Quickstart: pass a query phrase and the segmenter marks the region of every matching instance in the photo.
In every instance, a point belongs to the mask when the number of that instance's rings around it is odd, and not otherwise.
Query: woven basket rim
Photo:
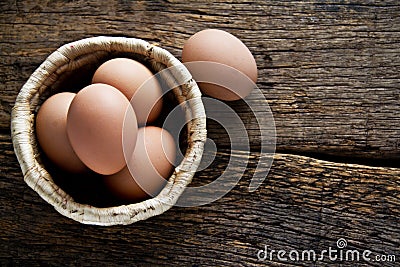
[[[11,116],[11,133],[14,150],[22,170],[25,182],[47,202],[51,204],[58,212],[67,217],[82,223],[105,226],[130,224],[163,213],[174,205],[192,178],[200,163],[206,139],[206,123],[204,106],[201,99],[201,93],[196,83],[184,65],[170,53],[164,49],[137,38],[97,36],[83,39],[65,44],[51,54],[47,58],[33,73],[21,89],[16,99]],[[182,85],[173,89],[175,96],[181,104],[188,105],[184,112],[189,112],[192,119],[187,126],[190,133],[186,153],[180,165],[176,167],[166,185],[158,195],[150,199],[137,203],[112,207],[101,208],[75,202],[67,193],[54,183],[50,175],[37,159],[37,145],[34,133],[34,111],[38,104],[39,95],[46,91],[57,79],[64,72],[76,69],[82,57],[86,60],[95,60],[97,51],[106,53],[121,52],[144,56],[153,62],[154,70],[171,67],[178,70],[171,72],[169,79],[174,79],[173,84],[177,82]]]

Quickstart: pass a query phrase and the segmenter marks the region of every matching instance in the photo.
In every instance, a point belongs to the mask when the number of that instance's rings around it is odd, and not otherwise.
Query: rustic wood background
[[[288,1],[199,1],[191,3],[187,1],[86,1],[36,0],[26,1],[4,0],[0,5],[0,266],[107,266],[111,265],[132,266],[255,266],[262,265],[286,266],[291,265],[277,260],[259,262],[255,254],[266,245],[273,249],[313,249],[317,251],[336,246],[336,239],[345,238],[349,249],[371,250],[374,254],[396,255],[397,262],[333,262],[328,260],[313,262],[293,262],[292,266],[399,266],[400,258],[400,43],[400,5],[398,1],[331,0]],[[252,149],[248,170],[238,185],[226,196],[211,204],[193,208],[174,208],[160,216],[128,226],[102,227],[82,225],[60,215],[25,184],[13,150],[10,135],[10,112],[19,89],[44,59],[62,44],[90,36],[104,35],[136,37],[157,43],[179,58],[184,41],[196,32],[206,28],[225,29],[241,39],[254,54],[259,68],[259,84],[274,114],[277,133],[277,153],[268,177],[256,192],[249,193],[247,188],[257,160],[260,145],[258,129],[248,108],[241,101],[231,104],[244,120],[249,131]],[[196,174],[194,184],[210,182],[223,171],[228,159],[229,140],[211,122],[208,128],[210,138],[218,144],[219,151],[213,166]],[[235,151],[231,158],[240,160],[241,151]]]

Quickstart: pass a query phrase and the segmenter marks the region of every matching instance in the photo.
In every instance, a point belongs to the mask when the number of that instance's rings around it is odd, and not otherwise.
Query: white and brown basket
[[[107,226],[120,224],[125,225],[163,213],[174,205],[186,187],[190,182],[200,162],[206,137],[206,121],[204,108],[201,98],[201,94],[197,85],[184,65],[166,50],[139,39],[119,37],[108,37],[100,36],[81,40],[64,45],[51,54],[35,71],[21,89],[18,95],[12,111],[11,124],[11,132],[14,149],[23,173],[25,182],[60,213],[65,216],[85,224],[90,224]],[[153,198],[138,203],[105,208],[101,208],[77,202],[53,181],[52,177],[41,162],[34,127],[34,115],[40,103],[40,98],[49,94],[56,84],[62,82],[64,75],[73,72],[84,66],[92,64],[118,53],[126,54],[144,59],[150,63],[154,73],[169,67],[174,67],[174,71],[163,77],[167,83],[172,85],[181,84],[172,90],[177,100],[184,108],[186,115],[190,119],[187,125],[187,147],[184,158],[174,172],[161,192]]]

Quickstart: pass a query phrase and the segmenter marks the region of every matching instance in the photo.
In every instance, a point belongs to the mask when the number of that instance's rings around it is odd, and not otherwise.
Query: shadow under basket
[[[206,138],[206,118],[199,88],[184,65],[166,50],[139,39],[120,37],[107,37],[102,36],[84,39],[64,45],[51,54],[35,71],[21,89],[12,110],[11,123],[11,132],[14,149],[23,173],[25,182],[60,213],[65,216],[81,223],[106,226],[130,224],[163,213],[174,205],[192,179],[200,163]],[[35,113],[38,109],[41,101],[66,85],[72,73],[85,73],[82,69],[86,69],[86,73],[93,72],[103,61],[118,56],[125,56],[139,59],[155,73],[162,71],[161,77],[172,91],[178,103],[182,106],[186,116],[187,146],[183,160],[178,165],[162,190],[157,196],[138,203],[108,207],[97,207],[77,202],[54,182],[53,178],[45,168],[42,162],[35,134]]]

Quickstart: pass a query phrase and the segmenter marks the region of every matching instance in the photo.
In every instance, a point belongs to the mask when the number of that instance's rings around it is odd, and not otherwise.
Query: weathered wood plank
[[[63,1],[5,1],[0,3],[0,200],[0,265],[43,266],[80,265],[181,266],[289,266],[287,262],[278,261],[276,257],[271,261],[259,262],[255,254],[266,245],[273,249],[313,249],[317,251],[334,247],[338,238],[346,238],[349,249],[371,250],[373,254],[396,255],[397,262],[332,262],[327,259],[316,262],[291,262],[291,266],[355,266],[397,266],[400,259],[400,231],[399,227],[400,201],[400,169],[327,162],[290,154],[277,154],[268,177],[257,191],[249,194],[248,186],[258,158],[260,145],[258,128],[248,108],[242,101],[230,104],[243,119],[249,132],[252,149],[250,162],[242,180],[230,193],[217,201],[201,207],[185,208],[174,207],[163,215],[128,226],[98,227],[81,225],[60,215],[23,182],[21,171],[14,155],[9,134],[10,111],[18,91],[34,70],[51,52],[64,43],[91,36],[104,35],[139,37],[160,44],[179,58],[184,41],[194,32],[208,27],[225,29],[242,39],[254,53],[260,70],[258,84],[273,112],[277,129],[277,149],[281,152],[336,155],[335,160],[344,161],[343,156],[364,159],[363,163],[372,164],[380,158],[379,164],[398,166],[400,142],[400,76],[398,71],[400,63],[400,6],[398,1],[324,0],[302,1],[250,1],[210,3],[206,1],[191,3],[180,1]],[[211,120],[208,127],[209,135],[218,145],[219,152],[212,166],[196,174],[192,186],[209,183],[224,171],[229,156],[227,136]],[[243,161],[243,152],[234,150],[232,160]],[[261,110],[263,102],[259,101],[253,108]]]
[[[8,129],[10,111],[18,90],[44,58],[62,44],[81,38],[97,35],[109,35],[139,37],[160,44],[179,58],[184,41],[196,31],[209,27],[225,29],[242,39],[255,55],[259,69],[258,85],[263,92],[273,112],[277,129],[277,150],[284,152],[319,153],[351,157],[388,159],[394,161],[400,158],[400,130],[399,126],[400,116],[400,75],[398,71],[400,64],[400,6],[397,1],[368,2],[362,1],[263,1],[228,3],[220,2],[211,5],[204,0],[189,4],[185,2],[165,1],[146,2],[112,1],[103,4],[96,1],[38,1],[22,2],[6,1],[1,4],[0,25],[0,81],[0,128]],[[244,103],[231,103],[233,107],[246,119],[253,149],[258,149],[260,145],[256,125]],[[219,137],[221,132],[215,127],[209,127],[209,136],[217,141],[221,147],[229,146],[228,139]]]
[[[240,182],[229,194],[215,202],[201,207],[185,208],[175,207],[162,215],[129,226],[99,227],[82,225],[60,215],[23,182],[15,157],[9,152],[12,148],[9,138],[1,135],[0,152],[1,162],[8,162],[6,167],[2,167],[0,174],[1,203],[0,214],[0,264],[39,266],[81,265],[102,266],[116,265],[147,266],[153,265],[164,266],[257,266],[261,264],[287,267],[287,263],[278,261],[276,257],[271,261],[260,262],[255,254],[267,244],[271,249],[298,250],[312,249],[320,251],[329,247],[336,248],[336,239],[345,238],[348,243],[348,249],[371,250],[373,255],[388,254],[400,255],[400,231],[398,224],[400,209],[400,169],[394,169],[332,163],[294,155],[277,154],[270,173],[260,189],[253,193],[248,193],[248,183],[258,157],[258,153],[252,153],[249,168]],[[229,160],[228,151],[219,152],[212,167],[196,174],[192,186],[208,183],[220,176]],[[318,266],[332,266],[333,262],[327,259],[314,263]],[[358,266],[381,266],[381,263],[360,261]],[[243,160],[242,152],[238,151],[232,153],[232,160]],[[293,262],[297,266],[310,266],[310,262]],[[345,266],[354,266],[354,262],[340,262]],[[383,266],[397,266],[395,262],[388,262]]]

